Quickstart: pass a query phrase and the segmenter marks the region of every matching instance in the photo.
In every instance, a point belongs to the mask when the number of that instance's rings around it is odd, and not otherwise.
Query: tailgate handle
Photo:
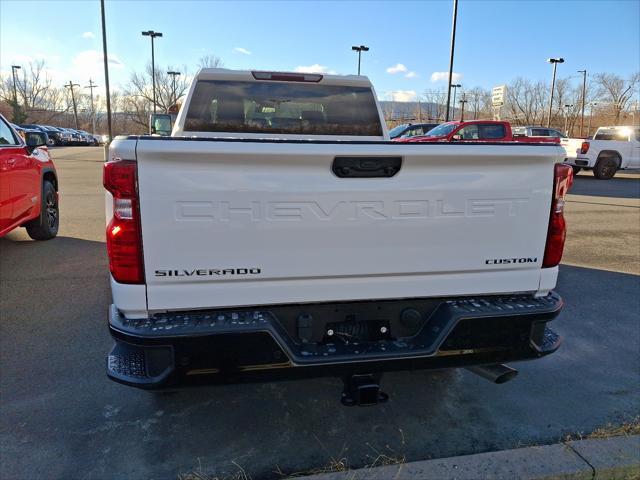
[[[332,166],[333,173],[340,178],[390,178],[397,174],[401,167],[402,161],[402,157],[335,157]]]

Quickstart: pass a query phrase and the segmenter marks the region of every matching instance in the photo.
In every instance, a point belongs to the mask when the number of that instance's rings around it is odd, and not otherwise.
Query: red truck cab
[[[14,130],[2,115],[0,115],[0,237],[20,226],[25,227],[30,237],[35,240],[49,240],[57,235],[59,223],[58,196],[58,183],[56,171],[46,146],[46,136],[40,132],[27,131],[24,138]]]
[[[503,142],[550,143],[559,143],[559,139],[548,137],[536,137],[514,136],[509,122],[501,121],[478,120],[464,122],[456,121],[444,123],[431,130],[425,135],[408,138],[399,138],[393,140],[399,142]]]

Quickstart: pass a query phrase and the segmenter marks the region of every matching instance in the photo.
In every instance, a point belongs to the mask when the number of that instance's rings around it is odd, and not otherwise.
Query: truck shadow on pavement
[[[2,275],[0,282],[11,279],[20,280],[28,280],[31,276],[43,277],[56,276],[61,282],[70,277],[86,276],[95,273],[99,276],[105,277],[108,273],[106,243],[62,236],[46,241],[34,241],[28,238],[25,233],[18,230],[0,239],[0,271]]]
[[[615,177],[609,180],[597,180],[589,171],[576,176],[574,183],[569,192],[571,195],[582,195],[606,197],[628,198],[633,199],[640,198],[640,178],[626,177]]]
[[[558,289],[568,305],[552,326],[566,338],[559,352],[540,360],[515,364],[521,376],[505,385],[494,385],[463,370],[386,373],[381,384],[391,397],[390,402],[369,408],[343,407],[340,403],[341,381],[333,378],[287,382],[206,387],[159,395],[111,383],[105,375],[105,356],[111,344],[105,321],[110,298],[104,243],[61,236],[47,243],[0,239],[1,360],[0,447],[3,453],[0,471],[1,478],[76,478],[80,471],[83,478],[173,478],[194,470],[221,477],[244,469],[253,480],[278,479],[287,474],[341,464],[352,467],[453,456],[557,441],[568,433],[587,432],[603,424],[625,420],[640,414],[640,374],[637,367],[640,276],[562,265]]]

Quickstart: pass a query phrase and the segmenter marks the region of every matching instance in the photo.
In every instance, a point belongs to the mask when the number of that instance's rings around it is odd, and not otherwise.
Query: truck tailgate
[[[534,291],[538,290],[552,195],[554,162],[564,159],[560,146],[422,144],[230,141],[175,139],[139,139],[136,148],[148,309],[153,310],[192,309],[213,307],[369,299]],[[401,170],[391,178],[340,178],[331,171],[335,157],[401,157]]]

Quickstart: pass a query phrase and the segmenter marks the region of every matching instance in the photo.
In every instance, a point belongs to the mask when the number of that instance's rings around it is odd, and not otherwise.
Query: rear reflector
[[[556,164],[554,171],[554,179],[553,196],[551,204],[551,210],[543,263],[543,268],[555,267],[560,263],[563,253],[566,234],[566,225],[564,217],[564,208],[566,200],[566,195],[573,182],[573,171],[570,165],[563,164]]]
[[[316,83],[321,81],[324,76],[320,74],[298,73],[277,72],[259,71],[252,71],[253,77],[257,80],[287,81],[298,82],[312,82]]]
[[[115,282],[130,284],[144,284],[144,270],[141,233],[137,188],[137,162],[130,160],[117,160],[106,162],[103,169],[103,183],[105,187],[113,196],[113,215],[106,229],[107,247],[110,270]]]

